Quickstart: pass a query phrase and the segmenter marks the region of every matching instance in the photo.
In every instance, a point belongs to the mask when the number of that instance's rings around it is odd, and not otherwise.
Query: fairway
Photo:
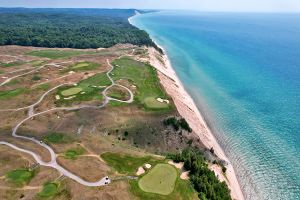
[[[26,54],[28,55],[40,57],[43,57],[53,59],[65,58],[69,57],[76,56],[83,54],[91,54],[94,52],[88,52],[72,50],[40,50],[36,51],[32,51]]]
[[[64,96],[69,96],[77,94],[82,91],[82,88],[78,87],[73,87],[75,88],[71,88],[63,91],[60,93]]]
[[[138,183],[139,186],[142,190],[146,192],[159,194],[164,195],[169,195],[174,189],[177,177],[177,173],[176,169],[172,166],[168,164],[157,164],[149,173],[142,177]]]

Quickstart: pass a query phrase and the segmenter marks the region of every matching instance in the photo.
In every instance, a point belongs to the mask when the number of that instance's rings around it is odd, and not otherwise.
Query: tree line
[[[55,47],[62,48],[77,48],[82,49],[89,48],[110,47],[119,43],[130,43],[136,45],[156,46],[145,31],[139,29],[128,23],[128,18],[134,14],[134,10],[130,9],[126,10],[112,9],[36,9],[14,8],[0,8],[0,45],[19,45],[24,46],[47,47],[51,48]]]

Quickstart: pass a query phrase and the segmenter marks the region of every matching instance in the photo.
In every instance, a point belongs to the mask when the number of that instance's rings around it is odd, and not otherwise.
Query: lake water
[[[138,27],[147,31],[155,41],[165,49],[177,74],[203,114],[216,137],[229,158],[235,169],[246,199],[300,200],[300,14],[256,14],[177,12],[165,11],[161,12],[140,15],[133,17],[131,21]]]

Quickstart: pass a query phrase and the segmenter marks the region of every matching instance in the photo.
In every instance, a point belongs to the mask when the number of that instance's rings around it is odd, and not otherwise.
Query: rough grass
[[[158,164],[152,169],[144,176],[138,182],[139,186],[143,191],[153,193],[164,195],[169,195],[174,189],[177,177],[177,170],[172,166],[168,164]]]
[[[77,146],[76,148],[70,149],[65,152],[64,155],[65,158],[74,160],[78,158],[78,156],[83,154],[85,151],[81,146]]]
[[[53,59],[65,58],[70,57],[77,56],[83,54],[93,54],[94,52],[79,51],[75,50],[40,50],[36,51],[32,51],[26,54],[28,55],[40,57],[43,57]]]
[[[14,61],[16,62],[4,63],[0,63],[0,66],[3,67],[10,67],[17,66],[25,64],[25,62],[21,61]]]
[[[171,110],[173,106],[169,105],[165,107],[158,107],[152,103],[146,102],[145,100],[150,97],[154,99],[159,97],[163,99],[169,99],[161,86],[155,70],[152,66],[131,59],[126,57],[116,60],[112,63],[115,67],[111,74],[113,79],[116,80],[122,79],[126,79],[137,87],[137,94],[135,94],[135,102],[141,105],[146,109],[151,110]]]
[[[42,191],[38,193],[38,196],[46,198],[55,197],[59,192],[59,185],[57,183],[49,182],[45,184],[44,183]]]
[[[146,163],[153,165],[159,162],[163,162],[150,156],[140,157],[122,154],[120,154],[107,152],[102,154],[101,153],[101,158],[105,161],[106,161],[108,165],[114,168],[118,173],[125,174],[135,174],[140,166],[142,166]]]
[[[44,84],[39,85],[38,84],[37,89],[45,90],[48,90],[50,87],[50,85],[46,83]]]
[[[27,90],[24,88],[18,88],[14,90],[0,91],[0,100],[7,100],[17,96],[24,93]]]
[[[16,184],[17,185],[21,186],[25,184],[29,183],[29,181],[33,178],[35,174],[34,171],[32,171],[28,169],[15,169],[17,170],[13,170],[7,173],[6,176],[9,181]]]
[[[72,87],[74,88],[70,88],[61,92],[62,95],[65,96],[69,96],[77,94],[82,91],[82,88],[78,87]]]
[[[30,64],[34,67],[35,67],[39,66],[45,62],[46,61],[40,60],[35,60],[28,63]]]
[[[47,134],[44,139],[44,142],[49,143],[68,143],[73,142],[73,138],[71,138],[71,137],[61,133],[54,133],[56,132],[48,134]]]

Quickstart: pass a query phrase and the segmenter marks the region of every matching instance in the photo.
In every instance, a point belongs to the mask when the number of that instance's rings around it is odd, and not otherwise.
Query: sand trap
[[[141,175],[145,173],[145,171],[143,167],[139,167],[137,173],[136,171],[136,175],[140,176]]]
[[[58,95],[55,96],[56,100],[60,100],[60,96]]]
[[[185,171],[181,173],[180,178],[184,180],[188,180],[189,178],[189,171]]]
[[[147,163],[146,162],[145,167],[148,169],[152,168],[151,167],[151,165]]]
[[[183,162],[176,163],[171,160],[167,162],[169,163],[168,164],[175,166],[177,169],[182,169],[184,164]]]

